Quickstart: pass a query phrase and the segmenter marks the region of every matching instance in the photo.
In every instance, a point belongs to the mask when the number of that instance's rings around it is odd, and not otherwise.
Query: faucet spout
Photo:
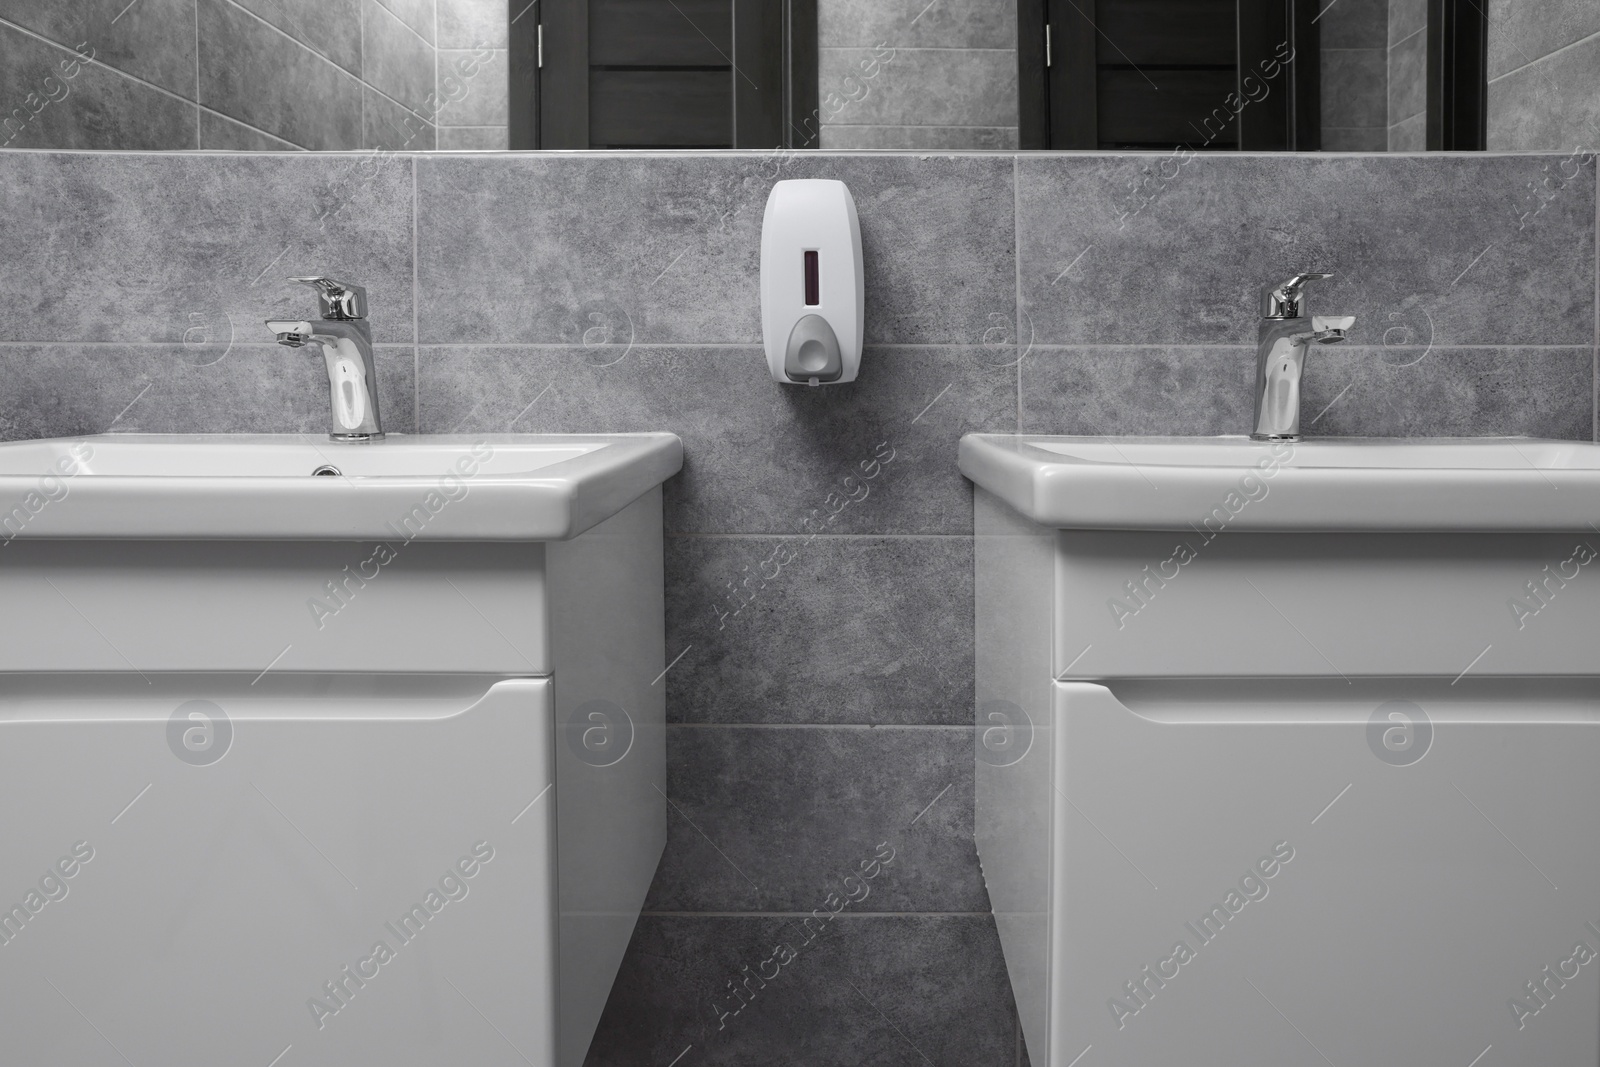
[[[318,287],[319,305],[325,317],[318,320],[267,320],[266,325],[280,345],[293,348],[316,346],[323,356],[329,387],[329,437],[335,441],[362,442],[383,439],[379,409],[371,327],[365,317],[365,290],[320,278],[293,280]]]
[[[1325,279],[1330,274],[1301,274],[1279,286],[1270,286],[1263,290],[1262,317],[1259,325],[1255,389],[1255,407],[1251,438],[1257,440],[1298,440],[1300,436],[1301,385],[1306,355],[1312,342],[1321,345],[1342,343],[1356,320],[1353,316],[1311,316],[1304,313],[1302,289],[1307,281]]]

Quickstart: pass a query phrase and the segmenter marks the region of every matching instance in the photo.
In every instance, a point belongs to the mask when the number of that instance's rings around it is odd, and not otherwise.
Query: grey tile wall
[[[508,146],[508,69],[509,25],[511,17],[531,17],[528,0],[512,13],[505,0],[438,0],[438,35],[439,149],[452,151],[505,150]]]
[[[1011,1064],[1025,1062],[972,837],[972,494],[954,464],[964,432],[1241,433],[1248,415],[1256,289],[1298,268],[1340,272],[1310,294],[1313,310],[1359,315],[1351,346],[1318,350],[1306,374],[1308,429],[1319,434],[1595,434],[1596,186],[1592,161],[1563,169],[1563,156],[1207,157],[1184,166],[1145,203],[1122,200],[1153,156],[818,155],[780,162],[765,154],[538,156],[185,155],[0,153],[0,241],[14,256],[0,305],[0,436],[9,439],[107,430],[316,430],[323,378],[309,357],[268,344],[261,319],[303,311],[310,294],[282,277],[329,270],[369,285],[389,423],[423,432],[667,429],[685,438],[686,468],[666,488],[668,673],[669,845],[590,1054],[590,1065],[692,1064]],[[834,390],[782,387],[765,376],[755,288],[760,213],[775,178],[840,176],[855,190],[867,249],[870,341],[860,382]],[[810,938],[797,922],[881,844],[896,852],[865,901]],[[791,944],[798,958],[735,1015],[726,986],[778,945]],[[1548,166],[1567,174],[1556,196],[1527,199]]]
[[[1488,87],[1488,147],[1493,150],[1595,150],[1600,144],[1600,4],[1562,2],[1536,20],[1521,12],[1490,15],[1491,76]],[[1503,73],[1494,74],[1496,63],[1507,68]],[[1498,12],[1513,5],[1498,5],[1490,10]]]
[[[1014,0],[948,0],[935,4],[917,0],[823,0],[818,4],[819,66],[821,144],[823,148],[936,149],[1015,149],[1018,135],[1016,9]]]
[[[1323,0],[1317,19],[1321,41],[1321,104],[1322,148],[1326,151],[1384,151],[1387,145],[1387,44],[1390,0]]]
[[[3,146],[32,148],[284,150],[432,149],[442,93],[438,95],[434,0],[142,0],[132,5],[114,0],[0,0],[0,99],[6,100],[13,120],[0,136]],[[478,79],[481,101],[494,77]],[[454,10],[468,0],[438,0]],[[72,49],[78,49],[93,62],[78,63]],[[62,62],[72,63],[72,75],[63,77]],[[491,125],[479,114],[468,125]]]
[[[1387,55],[1387,117],[1389,150],[1400,152],[1422,151],[1425,145],[1426,69],[1427,39],[1427,0],[1390,0],[1388,15]]]

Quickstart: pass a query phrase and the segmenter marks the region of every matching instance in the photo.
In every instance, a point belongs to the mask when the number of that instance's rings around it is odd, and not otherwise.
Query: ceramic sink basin
[[[0,522],[6,539],[365,539],[389,536],[403,528],[409,539],[440,541],[531,541],[570,539],[613,514],[682,467],[681,441],[670,433],[600,435],[391,436],[371,443],[341,443],[319,435],[103,435],[0,444]]]
[[[1449,531],[1589,530],[1600,514],[1600,444],[1521,438],[1326,438],[1287,442],[1256,442],[1244,437],[1086,437],[977,434],[962,438],[958,462],[964,474],[1037,524],[1060,529],[1188,529],[1221,509],[1230,530]]]

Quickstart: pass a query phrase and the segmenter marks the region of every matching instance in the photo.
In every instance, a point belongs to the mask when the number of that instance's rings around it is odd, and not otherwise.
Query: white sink
[[[0,444],[0,736],[0,811],[29,814],[0,822],[0,997],[9,1007],[4,1063],[295,1064],[310,1067],[427,1062],[580,1067],[665,844],[663,486],[683,460],[678,437],[665,435],[398,437],[351,445],[310,436],[106,436]]]
[[[1600,490],[1600,444],[1520,438],[1416,439],[1336,438],[1260,443],[1244,437],[1183,438],[968,435],[960,443],[962,473],[1038,524],[1065,529],[1186,529],[1223,506],[1234,530],[1585,530],[1600,512],[1590,502]]]
[[[109,435],[0,444],[0,511],[12,512],[6,535],[25,538],[357,539],[392,536],[404,526],[409,540],[548,541],[578,536],[681,468],[682,444],[672,433],[600,435],[391,436],[372,443],[336,443],[321,435]],[[330,467],[339,473],[315,476],[317,469]]]
[[[1031,1060],[1042,1067],[1144,1067],[1149,1064],[1594,1063],[1600,1058],[1600,1011],[1593,994],[1600,929],[1600,850],[1593,846],[1600,763],[1600,529],[1600,445],[1524,439],[1314,440],[1266,445],[1241,438],[1108,438],[976,435],[961,440],[960,462],[975,490],[976,710],[975,837]]]

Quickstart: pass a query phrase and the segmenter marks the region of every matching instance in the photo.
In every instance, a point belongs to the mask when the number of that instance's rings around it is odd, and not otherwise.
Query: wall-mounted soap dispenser
[[[845,184],[837,180],[801,179],[776,182],[768,198],[763,223],[760,277],[764,344],[771,375],[779,382],[815,385],[848,383],[857,377],[863,345],[864,291],[861,233],[854,199]]]

